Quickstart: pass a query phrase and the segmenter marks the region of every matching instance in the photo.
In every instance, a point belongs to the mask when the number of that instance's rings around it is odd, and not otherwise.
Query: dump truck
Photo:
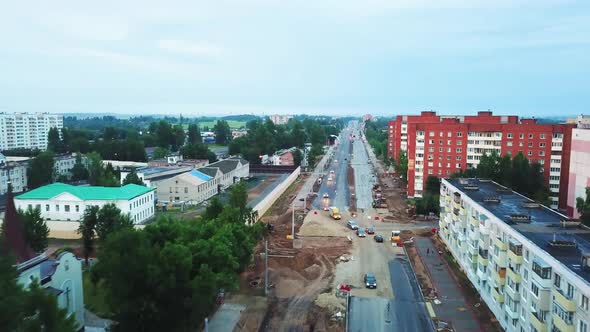
[[[330,216],[331,218],[335,220],[339,220],[341,219],[341,215],[339,209],[336,207],[331,207],[329,208]]]

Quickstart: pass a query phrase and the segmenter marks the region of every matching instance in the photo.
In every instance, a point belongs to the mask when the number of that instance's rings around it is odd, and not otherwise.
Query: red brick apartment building
[[[457,171],[477,166],[482,155],[496,150],[501,156],[507,153],[514,155],[521,151],[530,161],[537,161],[544,166],[544,171],[551,194],[552,208],[566,209],[567,204],[568,180],[570,157],[571,133],[575,126],[570,124],[540,124],[534,119],[520,119],[516,116],[498,116],[489,111],[482,111],[473,116],[440,116],[430,110],[417,115],[399,116],[389,121],[388,136],[388,156],[397,159],[401,151],[406,151],[408,158],[408,197],[421,197],[428,176],[447,177]]]

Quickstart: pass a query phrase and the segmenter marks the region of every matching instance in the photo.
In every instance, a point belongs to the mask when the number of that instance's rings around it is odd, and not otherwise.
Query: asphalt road
[[[357,203],[357,209],[368,209],[372,207],[372,187],[375,182],[374,172],[371,165],[368,161],[366,147],[360,139],[355,139],[353,143],[353,155],[351,164],[354,169],[355,179],[355,187]],[[358,133],[355,137],[359,137]]]
[[[331,160],[324,172],[324,177],[317,196],[312,204],[312,208],[317,209],[321,209],[326,206],[333,206],[337,207],[342,211],[348,210],[349,201],[349,193],[347,181],[347,163],[350,156],[350,143],[349,135],[351,131],[349,128],[344,128],[340,134],[338,146],[333,148],[333,155]],[[334,176],[332,181],[328,181],[330,171],[334,171]],[[322,198],[325,193],[329,194],[329,198]]]

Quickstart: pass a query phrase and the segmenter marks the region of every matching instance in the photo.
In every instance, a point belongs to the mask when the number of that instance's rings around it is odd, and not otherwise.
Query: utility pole
[[[265,240],[265,296],[268,296],[268,240]]]
[[[294,230],[295,212],[295,200],[293,200],[292,205],[292,229],[291,231],[292,241],[293,243],[295,238],[294,234]]]

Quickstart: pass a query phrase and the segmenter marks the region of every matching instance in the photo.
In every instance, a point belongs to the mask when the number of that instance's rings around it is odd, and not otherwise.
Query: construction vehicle
[[[329,209],[330,217],[335,220],[339,220],[341,219],[341,215],[339,209],[336,207],[330,207]]]
[[[388,207],[386,201],[381,198],[377,198],[379,199],[374,199],[372,203],[372,207],[375,208],[386,208]]]
[[[397,246],[401,246],[402,243],[401,238],[401,231],[397,230],[393,230],[391,233],[391,241],[392,245]]]

